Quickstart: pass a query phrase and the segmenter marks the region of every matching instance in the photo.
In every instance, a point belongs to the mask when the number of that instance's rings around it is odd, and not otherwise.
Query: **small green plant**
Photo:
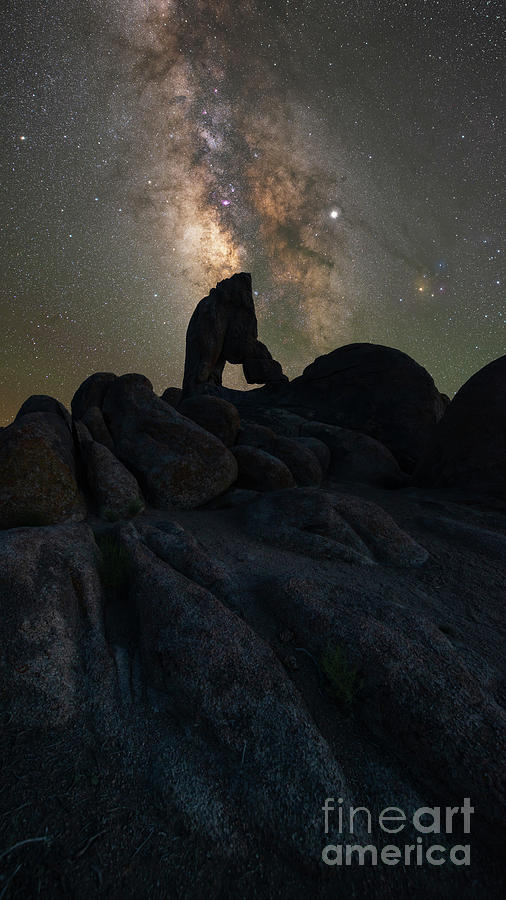
[[[347,706],[351,704],[360,686],[360,677],[358,671],[349,664],[345,652],[340,645],[333,648],[328,648],[326,652],[322,655],[321,664],[322,668],[330,683],[333,696],[341,703]]]
[[[100,558],[98,568],[99,576],[104,589],[114,593],[126,589],[128,583],[130,568],[130,563],[127,550],[123,547],[113,535],[108,534],[97,537],[96,541],[100,551]]]

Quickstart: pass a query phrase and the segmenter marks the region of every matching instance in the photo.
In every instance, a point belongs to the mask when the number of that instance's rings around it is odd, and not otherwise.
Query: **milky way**
[[[152,3],[148,15],[144,4],[139,5],[136,19],[126,29],[124,46],[131,54],[134,76],[139,86],[139,105],[156,172],[137,200],[142,211],[149,202],[150,210],[157,217],[177,266],[197,291],[240,269],[253,270],[258,290],[258,306],[267,316],[269,307],[278,321],[300,330],[311,348],[331,334],[334,341],[348,310],[345,298],[338,295],[347,254],[346,218],[331,215],[342,195],[341,175],[330,168],[316,139],[311,146],[311,106],[302,104],[299,96],[283,88],[283,79],[271,54],[270,26],[258,30],[258,7],[242,7],[239,21],[234,3]],[[247,35],[257,33],[256,47],[251,48]]]
[[[292,378],[318,354],[350,341],[365,340],[400,347],[429,368],[441,389],[452,394],[473,371],[504,351],[504,305],[502,288],[499,4],[493,0],[455,4],[319,0],[233,3],[228,0],[134,0],[69,3],[12,4],[6,17],[6,139],[2,153],[6,273],[2,291],[4,339],[0,357],[1,421],[7,421],[28,393],[49,392],[68,402],[79,382],[94,370],[144,371],[159,389],[181,381],[185,327],[194,305],[219,280],[237,270],[252,271],[261,336]],[[241,385],[241,375],[228,367],[226,382]]]

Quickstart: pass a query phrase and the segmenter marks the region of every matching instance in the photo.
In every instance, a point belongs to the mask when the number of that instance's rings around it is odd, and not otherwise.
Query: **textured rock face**
[[[167,563],[187,578],[203,587],[211,589],[218,596],[228,592],[230,588],[226,567],[217,560],[212,558],[201,543],[197,540],[177,522],[173,520],[164,520],[157,522],[156,527],[141,524],[137,529],[147,547],[161,560]]]
[[[320,490],[300,489],[273,492],[252,502],[245,508],[244,517],[246,526],[249,533],[273,544],[300,552],[315,558],[340,560],[370,565],[380,562],[389,565],[404,567],[419,566],[428,560],[428,552],[396,525],[392,518],[380,507],[375,504],[352,496],[340,495]]]
[[[360,671],[362,681],[359,713],[369,728],[394,745],[402,743],[408,766],[428,783],[437,785],[441,774],[447,778],[454,796],[480,796],[488,819],[500,827],[506,803],[506,782],[503,761],[506,750],[506,721],[504,710],[496,703],[487,686],[481,685],[472,664],[428,618],[399,605],[364,603],[359,595],[351,603],[337,594],[334,585],[288,577],[266,587],[266,602],[282,627],[290,627],[318,659],[328,646],[346,646],[351,663]]]
[[[197,306],[189,322],[186,338],[186,351],[183,387],[183,395],[188,396],[208,385],[221,386],[223,370],[226,362],[243,365],[244,374],[248,383],[279,383],[287,380],[283,374],[280,364],[273,359],[266,346],[258,340],[258,331],[251,286],[251,276],[247,273],[239,273],[219,283]]]
[[[492,493],[506,498],[506,355],[487,365],[469,379],[457,393],[435,430],[431,441],[415,476],[418,483],[431,486],[465,488]]]
[[[116,454],[136,475],[147,498],[154,505],[164,509],[171,504],[188,508],[201,505],[227,489],[237,478],[237,465],[235,459],[221,441],[175,411],[153,393],[150,381],[139,375],[125,375],[115,380],[109,387],[104,399],[102,409],[105,420],[114,440]]]
[[[268,839],[288,848],[296,855],[313,854],[318,846],[318,824],[311,809],[314,798],[325,794],[328,784],[345,791],[344,778],[328,746],[309,716],[300,696],[268,644],[209,591],[184,577],[147,548],[133,528],[123,528],[119,536],[131,559],[130,589],[138,611],[140,656],[150,683],[169,701],[171,730],[187,722],[192,732],[184,758],[187,776],[174,778],[175,763],[169,788],[196,828],[201,827],[200,792],[205,793],[206,834],[228,843],[233,853],[243,849],[247,831],[265,833]],[[151,533],[151,546],[163,551],[163,535],[158,539]],[[233,802],[223,802],[232,790]]]
[[[24,525],[52,524],[64,521],[77,521],[84,518],[86,511],[75,477],[74,447],[71,433],[64,419],[59,413],[31,412],[22,415],[0,433],[0,527],[9,528]]]
[[[394,455],[402,468],[411,473],[419,459],[436,423],[442,415],[446,404],[427,371],[401,351],[373,344],[352,344],[338,349],[317,359],[276,398],[276,406],[284,406],[325,423],[336,425],[364,433],[383,443]]]
[[[205,395],[197,395],[183,400],[178,407],[180,414],[190,419],[220,439],[227,447],[231,447],[235,442],[240,426],[239,414],[235,406],[222,398]],[[166,399],[164,394],[162,399]]]
[[[28,727],[42,727],[61,725],[100,708],[100,718],[107,720],[114,706],[115,694],[114,666],[106,644],[103,626],[102,592],[97,570],[97,549],[91,529],[82,523],[41,528],[23,528],[0,532],[0,593],[2,613],[0,617],[1,670],[0,681],[10,699],[9,708],[16,721]]]

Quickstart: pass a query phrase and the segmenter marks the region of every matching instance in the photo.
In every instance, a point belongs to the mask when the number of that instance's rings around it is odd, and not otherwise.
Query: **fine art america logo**
[[[383,809],[377,817],[377,825],[381,846],[371,843],[353,843],[359,835],[362,841],[365,833],[372,836],[373,816],[367,807],[350,807],[345,814],[343,798],[326,798],[322,811],[324,816],[324,831],[329,840],[338,838],[338,842],[327,844],[322,851],[322,860],[327,866],[357,865],[412,865],[419,866],[427,863],[433,866],[439,866],[449,862],[459,866],[470,866],[470,844],[452,844],[451,836],[457,831],[466,835],[471,833],[470,818],[475,809],[470,804],[470,798],[464,798],[462,807],[420,807],[408,816],[401,808],[393,806]],[[407,843],[386,844],[387,836],[404,832],[403,838]],[[437,842],[437,835],[448,835],[445,846]],[[350,835],[350,843],[342,843]]]

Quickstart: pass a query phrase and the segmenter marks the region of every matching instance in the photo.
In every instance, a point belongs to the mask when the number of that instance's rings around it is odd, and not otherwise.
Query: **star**
[[[234,271],[252,271],[259,325],[290,378],[300,375],[302,364],[345,343],[372,341],[402,348],[429,370],[440,390],[452,395],[479,366],[503,352],[498,321],[504,252],[494,218],[502,169],[498,135],[490,126],[500,103],[499,59],[481,52],[501,26],[478,15],[459,16],[454,4],[429,0],[400,23],[392,4],[323,3],[319,0],[241,5],[241,29],[251,36],[247,54],[237,38],[237,4],[230,0],[196,3],[129,0],[123,5],[112,0],[105,21],[90,22],[85,46],[74,4],[64,4],[47,29],[43,4],[35,3],[21,30],[13,4],[8,4],[2,34],[8,70],[4,102],[9,139],[0,149],[6,179],[7,295],[13,298],[1,350],[8,396],[0,392],[1,427],[50,370],[61,372],[43,386],[67,404],[76,386],[95,369],[143,371],[159,389],[179,384],[184,360],[184,331],[197,300]],[[44,341],[37,368],[23,355],[25,318],[33,320],[44,310]],[[63,297],[68,310],[55,333],[48,327]],[[455,304],[451,340],[447,339],[448,306]],[[339,37],[329,13],[339,6]],[[370,30],[375,30],[378,52],[371,52]],[[364,84],[380,84],[380,92],[363,91]],[[102,353],[90,350],[100,334]],[[433,20],[424,9],[433,6],[439,10]],[[483,303],[493,303],[484,319]],[[75,346],[84,348],[76,364]]]

